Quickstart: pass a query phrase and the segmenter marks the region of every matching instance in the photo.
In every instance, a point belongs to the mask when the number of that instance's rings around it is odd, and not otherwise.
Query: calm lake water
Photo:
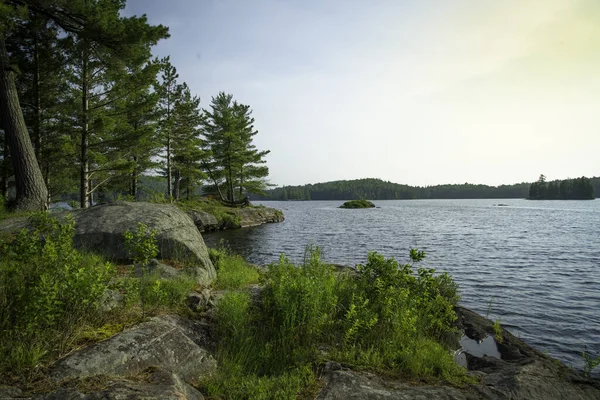
[[[485,316],[491,303],[489,319],[500,319],[502,325],[534,347],[578,368],[583,366],[581,352],[586,347],[591,354],[600,354],[600,201],[530,201],[518,199],[483,199],[479,200],[427,200],[373,201],[380,208],[357,210],[339,209],[340,201],[280,202],[261,202],[266,206],[284,210],[285,222],[252,228],[203,234],[208,246],[215,247],[224,238],[235,251],[254,263],[265,264],[277,261],[282,252],[294,261],[301,261],[307,244],[317,245],[322,248],[325,261],[349,265],[365,262],[368,251],[375,251],[403,262],[408,261],[409,248],[417,248],[427,252],[423,265],[451,273],[460,286],[462,298],[461,303]]]

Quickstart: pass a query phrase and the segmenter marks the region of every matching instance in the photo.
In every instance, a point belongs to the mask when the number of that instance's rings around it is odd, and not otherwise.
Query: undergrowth
[[[37,213],[30,218],[31,230],[23,230],[2,238],[0,244],[0,381],[26,383],[35,378],[37,373],[54,360],[81,344],[105,339],[148,316],[162,311],[177,312],[185,306],[184,301],[195,283],[193,279],[183,274],[171,279],[166,279],[153,272],[144,273],[139,279],[127,274],[123,276],[118,275],[114,266],[98,256],[78,251],[73,247],[74,221],[67,216],[63,222],[53,218],[47,213]],[[144,225],[130,235],[132,242],[138,244],[135,257],[143,264],[155,251],[155,237]]]
[[[389,373],[460,385],[468,381],[466,370],[455,363],[451,352],[439,343],[443,335],[453,331],[454,307],[458,300],[457,287],[448,274],[435,275],[435,270],[404,265],[375,253],[370,253],[366,264],[358,266],[355,274],[335,272],[334,268],[321,261],[319,249],[309,252],[302,265],[296,266],[282,255],[278,263],[271,265],[263,278],[264,288],[261,303],[253,303],[247,292],[229,292],[219,303],[217,317],[220,341],[217,356],[220,367],[218,374],[202,382],[201,388],[209,397],[237,399],[252,398],[297,398],[305,389],[319,384],[314,368],[322,361],[330,359],[364,368],[385,371]],[[413,262],[421,261],[425,254],[414,249],[410,254]]]
[[[213,285],[216,289],[230,289],[235,290],[250,284],[255,284],[259,282],[259,273],[256,268],[248,264],[246,260],[239,255],[233,253],[226,247],[222,245],[219,249],[209,249],[209,256],[217,272],[217,278]]]

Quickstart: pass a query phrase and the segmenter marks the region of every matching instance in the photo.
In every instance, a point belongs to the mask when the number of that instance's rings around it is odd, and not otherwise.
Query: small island
[[[362,199],[363,200],[354,200],[348,201],[343,204],[339,208],[353,209],[366,208],[375,208],[375,205],[370,201]]]

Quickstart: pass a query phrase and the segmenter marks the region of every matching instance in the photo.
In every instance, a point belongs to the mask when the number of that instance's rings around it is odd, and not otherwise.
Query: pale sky
[[[257,148],[272,150],[267,159],[272,184],[291,185],[370,177],[414,185],[470,182],[496,185],[536,180],[542,172],[550,179],[600,175],[600,0],[168,0],[128,0],[127,14],[147,14],[151,23],[169,25],[171,37],[154,48],[156,56],[170,56],[181,77],[202,100],[202,106],[208,109],[211,97],[224,90],[254,110]]]

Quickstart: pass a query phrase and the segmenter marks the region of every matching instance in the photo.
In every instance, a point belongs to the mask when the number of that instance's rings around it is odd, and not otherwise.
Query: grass
[[[219,249],[209,249],[209,255],[211,260],[217,271],[217,278],[213,285],[216,289],[225,289],[236,290],[248,285],[258,283],[260,275],[256,268],[248,264],[244,258],[231,252],[230,250],[223,246]]]
[[[433,270],[403,265],[374,253],[369,254],[369,262],[358,267],[358,277],[334,272],[334,268],[321,261],[318,249],[312,249],[302,265],[295,266],[282,256],[279,262],[270,266],[262,278],[264,287],[260,304],[252,303],[249,294],[243,291],[228,292],[219,303],[217,313],[219,341],[217,356],[220,368],[217,374],[203,381],[199,388],[210,398],[239,398],[290,399],[304,396],[319,385],[317,369],[324,360],[333,360],[363,368],[436,382],[445,381],[458,386],[470,381],[464,369],[455,363],[451,351],[440,344],[442,336],[454,330],[453,323],[456,317],[453,308],[458,300],[456,286],[447,274],[435,275]],[[415,251],[410,253],[416,261],[422,259],[425,253]]]
[[[374,208],[375,206],[373,203],[367,200],[361,199],[363,200],[353,200],[345,202],[340,208],[354,209],[363,208]]]

